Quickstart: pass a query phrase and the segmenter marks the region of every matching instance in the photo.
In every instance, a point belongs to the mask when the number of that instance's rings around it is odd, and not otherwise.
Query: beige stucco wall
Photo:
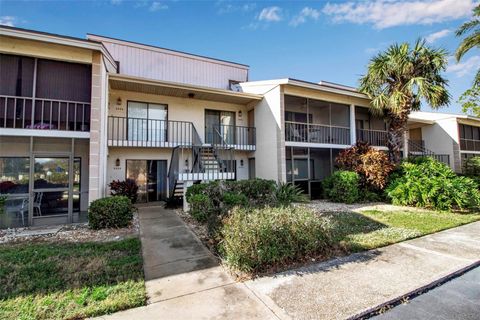
[[[248,108],[244,105],[201,100],[197,99],[190,99],[166,96],[154,95],[135,92],[119,91],[111,90],[109,96],[109,115],[114,116],[123,117],[127,117],[127,101],[133,101],[164,104],[168,105],[168,120],[185,121],[192,122],[201,138],[204,142],[205,124],[205,109],[232,111],[236,113],[235,125],[240,126],[248,126]],[[121,103],[119,106],[117,103],[118,98],[121,98]]]
[[[110,147],[108,151],[107,172],[107,185],[114,180],[124,180],[126,177],[126,160],[167,160],[167,174],[170,163],[173,148],[145,148],[123,147]],[[248,158],[251,157],[251,153],[244,151],[235,151],[235,159],[237,163],[237,180],[241,180],[248,179]],[[190,149],[184,149],[184,153],[180,153],[180,161],[179,159],[180,169],[184,164],[187,158],[190,164],[192,160]],[[120,166],[116,166],[116,160],[120,159]],[[243,166],[241,166],[241,160],[243,160]],[[109,193],[108,186],[106,191]]]
[[[25,55],[43,58],[66,61],[82,63],[92,63],[92,52],[91,50],[67,46],[42,42],[38,41],[22,39],[5,36],[0,36],[0,52],[14,54]]]

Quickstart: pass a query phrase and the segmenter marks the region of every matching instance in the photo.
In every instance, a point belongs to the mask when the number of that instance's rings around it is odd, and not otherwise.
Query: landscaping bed
[[[280,204],[276,203],[274,195],[269,195],[269,189],[272,194],[278,193],[273,185],[264,181],[254,181],[251,188],[260,190],[261,197],[256,197],[252,194],[248,197],[249,201],[241,200],[233,206],[225,202],[223,194],[228,193],[228,200],[240,197],[235,190],[239,187],[233,183],[216,182],[196,187],[189,192],[194,196],[189,199],[200,199],[199,203],[194,203],[194,214],[177,210],[179,214],[206,245],[240,278],[244,278],[277,272],[351,253],[380,247],[480,220],[480,213],[473,211],[468,212],[436,211],[422,208],[401,206],[378,202],[370,202],[349,204],[330,202],[326,200],[296,203],[285,201]],[[241,187],[246,189],[248,182],[242,182]],[[263,204],[259,199],[268,199]],[[201,202],[209,206],[200,206]]]

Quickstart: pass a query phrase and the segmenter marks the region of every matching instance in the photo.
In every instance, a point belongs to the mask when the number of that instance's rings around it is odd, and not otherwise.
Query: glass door
[[[138,202],[148,202],[165,200],[167,197],[167,160],[127,160],[126,165],[127,169],[126,178],[135,180],[135,181],[139,187],[138,196]]]
[[[71,183],[71,175],[70,156],[34,156],[33,180],[33,189],[30,198],[30,210],[34,224],[44,224],[40,221],[46,217],[50,221],[55,221],[59,223],[65,223],[70,221],[69,215],[72,211],[73,207]],[[50,219],[55,217],[59,219],[54,220]]]
[[[206,143],[217,144],[224,143],[230,144],[234,144],[235,138],[235,112],[226,111],[210,110],[205,110],[205,139]]]
[[[127,106],[128,128],[128,140],[135,141],[147,141],[147,132],[148,110],[148,103],[133,102],[129,101]]]

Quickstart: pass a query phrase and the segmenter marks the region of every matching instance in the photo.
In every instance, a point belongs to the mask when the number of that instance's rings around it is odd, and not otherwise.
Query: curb
[[[411,291],[406,294],[390,300],[374,307],[368,309],[351,317],[347,318],[347,320],[359,320],[368,319],[372,317],[380,314],[387,311],[392,308],[406,301],[413,299],[418,296],[423,294],[437,287],[442,285],[447,282],[456,278],[475,268],[480,267],[480,260],[458,270],[435,281],[419,288]]]

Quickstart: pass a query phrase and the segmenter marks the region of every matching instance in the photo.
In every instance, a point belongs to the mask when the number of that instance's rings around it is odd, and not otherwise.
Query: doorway
[[[167,160],[126,160],[126,179],[133,179],[137,184],[139,188],[138,193],[138,202],[149,202],[166,200],[167,196]]]
[[[205,110],[205,139],[206,143],[213,144],[220,144],[224,142],[227,144],[234,144],[235,138],[235,112],[214,110]]]

